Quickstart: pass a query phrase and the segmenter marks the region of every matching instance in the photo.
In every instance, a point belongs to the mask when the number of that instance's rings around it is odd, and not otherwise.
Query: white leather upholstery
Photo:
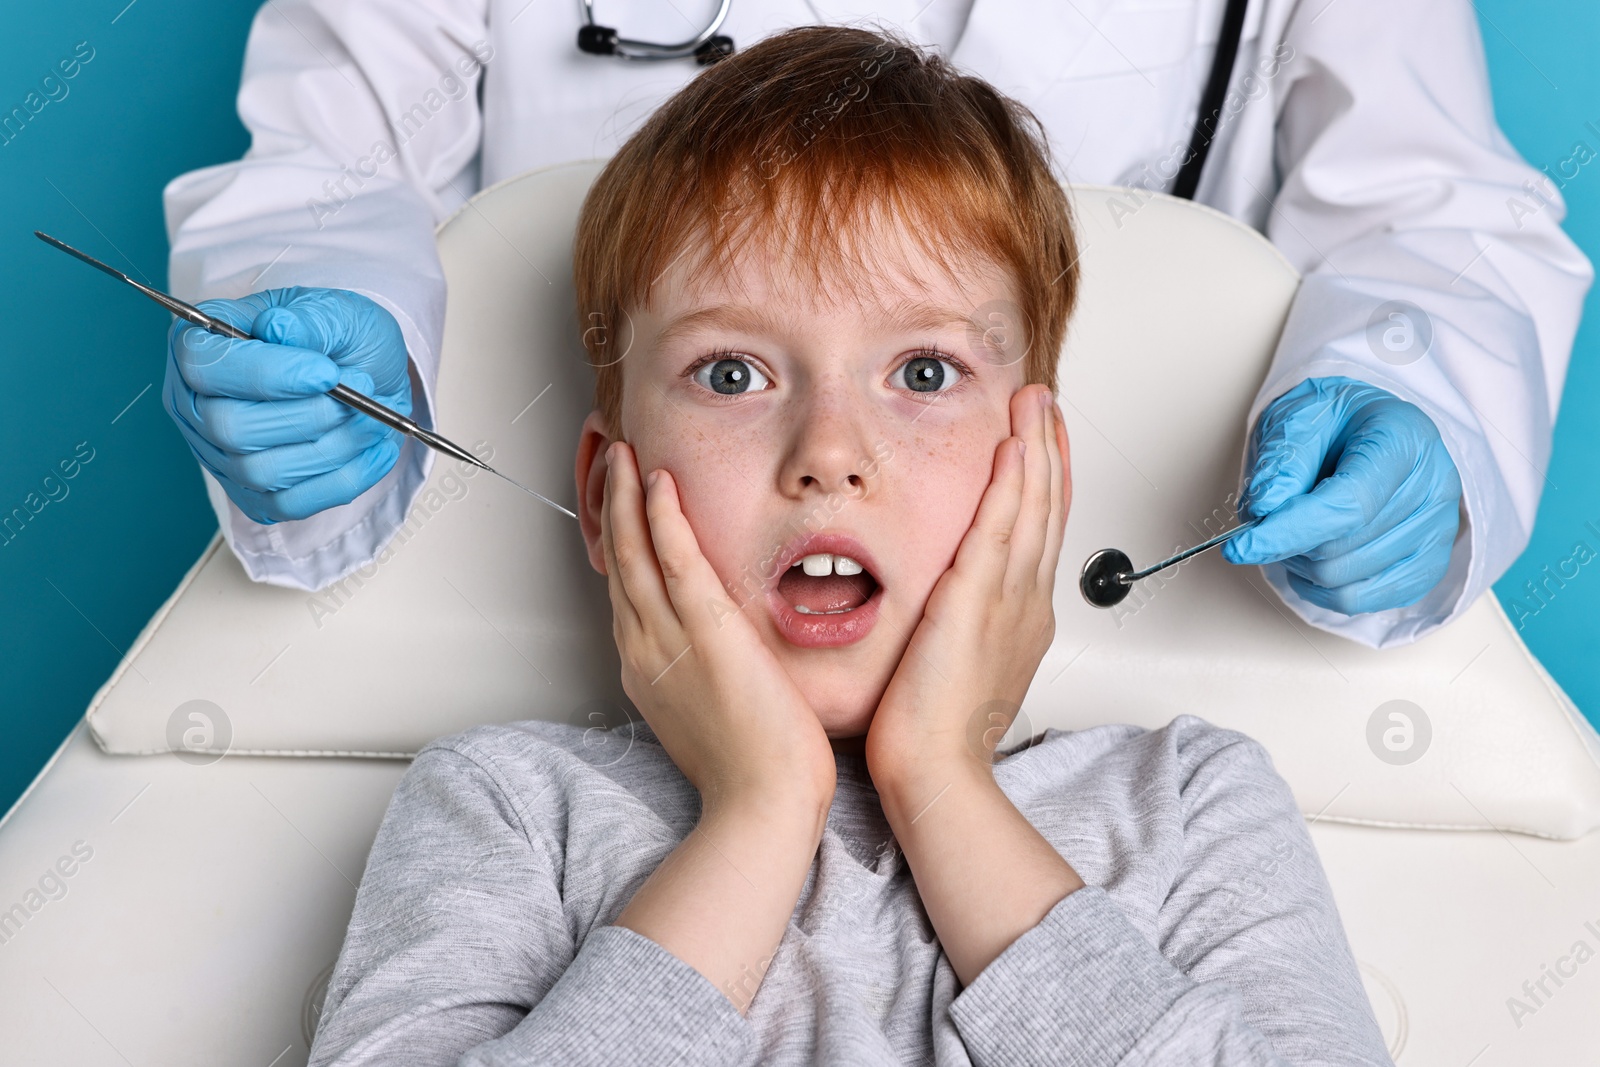
[[[120,757],[103,754],[81,724],[0,829],[0,1007],[0,1063],[7,1065],[255,1067],[305,1065],[321,993],[341,945],[370,844],[406,761],[366,759],[285,759],[230,757],[208,765],[187,764],[174,755]],[[74,864],[55,900],[40,890],[40,879],[76,847],[90,858]]]
[[[1456,624],[1411,646],[1377,652],[1301,623],[1253,569],[1232,568],[1213,553],[1145,582],[1119,610],[1093,610],[1078,595],[1075,576],[1090,551],[1115,544],[1142,565],[1231,524],[1249,401],[1262,377],[1298,279],[1257,233],[1217,212],[1160,196],[1113,222],[1113,188],[1074,189],[1082,232],[1083,298],[1065,350],[1060,391],[1071,437],[1075,495],[1057,581],[1058,633],[1009,739],[1043,729],[1123,720],[1158,726],[1184,710],[1249,733],[1265,743],[1306,811],[1330,819],[1404,825],[1502,829],[1573,838],[1600,824],[1600,740],[1534,660],[1487,595]],[[318,595],[249,582],[228,550],[215,542],[92,703],[88,722],[108,753],[165,752],[183,731],[172,715],[193,699],[212,702],[228,728],[213,742],[240,754],[400,755],[472,722],[540,717],[595,724],[631,713],[620,688],[604,580],[589,568],[575,522],[492,478],[440,460],[412,519],[418,533],[400,539],[382,562]],[[439,244],[451,290],[438,399],[442,431],[464,443],[488,442],[495,465],[562,502],[573,502],[572,453],[593,393],[570,291],[570,239],[577,208],[599,164],[579,163],[532,173],[485,192],[443,227]],[[1427,751],[1412,764],[1380,760],[1368,740],[1369,718],[1388,700],[1411,701],[1432,726]]]

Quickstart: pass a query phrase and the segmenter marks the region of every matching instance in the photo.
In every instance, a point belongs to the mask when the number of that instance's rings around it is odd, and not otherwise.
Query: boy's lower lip
[[[809,615],[800,613],[774,588],[770,589],[767,597],[769,608],[779,631],[791,644],[806,648],[838,647],[855,643],[868,635],[877,620],[884,589],[880,584],[861,605],[847,612],[832,614]]]

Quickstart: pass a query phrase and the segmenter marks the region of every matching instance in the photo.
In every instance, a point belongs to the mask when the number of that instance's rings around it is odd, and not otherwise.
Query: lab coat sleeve
[[[1194,716],[1181,716],[1161,733],[1172,757],[1162,763],[1183,773],[1142,776],[1152,794],[1169,783],[1179,793],[1174,803],[1153,805],[1181,812],[1181,838],[1173,844],[1174,876],[1161,907],[1155,940],[1134,924],[1103,887],[1087,886],[1067,895],[1035,926],[1010,944],[951,1004],[949,1012],[976,1067],[1012,1067],[1047,1063],[1070,1067],[1392,1067],[1313,843],[1291,793],[1259,744],[1236,732],[1217,729]],[[1132,846],[1169,844],[1167,820],[1140,815],[1131,824],[1108,814],[1107,832],[1117,832]]]
[[[1421,602],[1405,607],[1349,617],[1308,603],[1291,589],[1282,563],[1266,566],[1266,577],[1292,609],[1313,625],[1375,647],[1406,644],[1459,616],[1504,573],[1528,543],[1549,462],[1552,433],[1574,335],[1593,272],[1590,263],[1558,226],[1566,210],[1553,182],[1518,156],[1495,122],[1480,31],[1469,0],[1340,0],[1335,4],[1296,5],[1279,47],[1293,52],[1272,84],[1277,108],[1275,175],[1259,173],[1235,187],[1241,203],[1215,205],[1245,216],[1279,185],[1265,220],[1267,234],[1305,276],[1263,385],[1249,412],[1249,427],[1268,403],[1306,378],[1343,374],[1379,386],[1423,409],[1435,422],[1463,480],[1462,524],[1445,578]],[[1379,317],[1382,304],[1401,300],[1421,309],[1415,342],[1405,349],[1403,331],[1384,343],[1382,328],[1403,323]],[[1571,158],[1550,169],[1571,172]],[[1580,160],[1594,153],[1575,146]]]
[[[184,174],[164,191],[172,292],[191,302],[295,285],[350,289],[372,298],[397,318],[409,353],[414,421],[433,429],[437,412],[435,395],[446,288],[435,245],[435,226],[475,191],[481,123],[476,90],[483,68],[494,59],[486,24],[485,1],[276,0],[262,6],[250,31],[237,107],[253,141],[242,160]],[[392,470],[353,502],[298,520],[259,525],[239,511],[209,472],[202,473],[225,539],[253,580],[294,588],[317,590],[373,561],[396,532],[431,470],[433,452],[408,437]]]
[[[512,800],[530,794],[503,780],[495,761],[462,741],[424,749],[402,779],[381,824],[358,892],[346,939],[332,975],[309,1060],[310,1067],[359,1067],[404,1063],[412,1067],[610,1067],[617,1064],[701,1064],[713,1067],[748,1062],[754,1051],[753,1031],[728,998],[698,971],[649,938],[622,926],[598,925],[577,943],[581,917],[568,914],[562,899],[563,854],[559,839],[544,829],[565,822],[561,811],[522,809],[573,802],[553,782],[530,801]]]

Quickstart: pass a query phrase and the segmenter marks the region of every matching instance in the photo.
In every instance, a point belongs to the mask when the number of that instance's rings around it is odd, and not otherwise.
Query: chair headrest
[[[1099,186],[1070,188],[1080,226],[1083,287],[1060,367],[1060,395],[1072,442],[1073,504],[1056,581],[1057,633],[1006,743],[1042,730],[1124,721],[1155,727],[1188,712],[1262,741],[1305,810],[1329,819],[1409,826],[1510,829],[1563,838],[1600,826],[1600,739],[1525,648],[1490,595],[1452,625],[1412,645],[1376,651],[1308,626],[1286,608],[1254,568],[1231,567],[1211,552],[1145,583],[1116,611],[1090,608],[1077,592],[1077,573],[1091,551],[1117,545],[1142,566],[1231,525],[1248,414],[1297,287],[1298,277],[1266,239],[1233,219],[1185,201]],[[605,727],[637,715],[621,690],[605,580],[590,569],[576,522],[490,477],[440,458],[403,531],[379,562],[316,594],[252,583],[218,537],[90,704],[89,723],[106,752],[151,753],[182,747],[188,707],[220,719],[209,746],[241,755],[408,756],[432,738],[481,722],[541,718]],[[450,293],[437,395],[440,430],[462,443],[492,447],[492,464],[561,502],[572,502],[575,443],[594,391],[573,308],[570,249],[578,208],[601,163],[585,162],[540,170],[490,188],[440,228],[439,245]]]

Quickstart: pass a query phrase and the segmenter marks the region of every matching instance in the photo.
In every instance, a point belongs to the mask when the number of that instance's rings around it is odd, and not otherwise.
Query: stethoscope
[[[581,51],[597,55],[610,55],[629,60],[661,60],[693,57],[701,65],[709,65],[732,54],[735,47],[731,37],[717,34],[729,11],[731,0],[721,0],[718,12],[709,24],[692,39],[676,44],[663,44],[620,37],[616,29],[598,25],[594,21],[593,0],[583,0],[586,22],[578,31],[577,44]]]

